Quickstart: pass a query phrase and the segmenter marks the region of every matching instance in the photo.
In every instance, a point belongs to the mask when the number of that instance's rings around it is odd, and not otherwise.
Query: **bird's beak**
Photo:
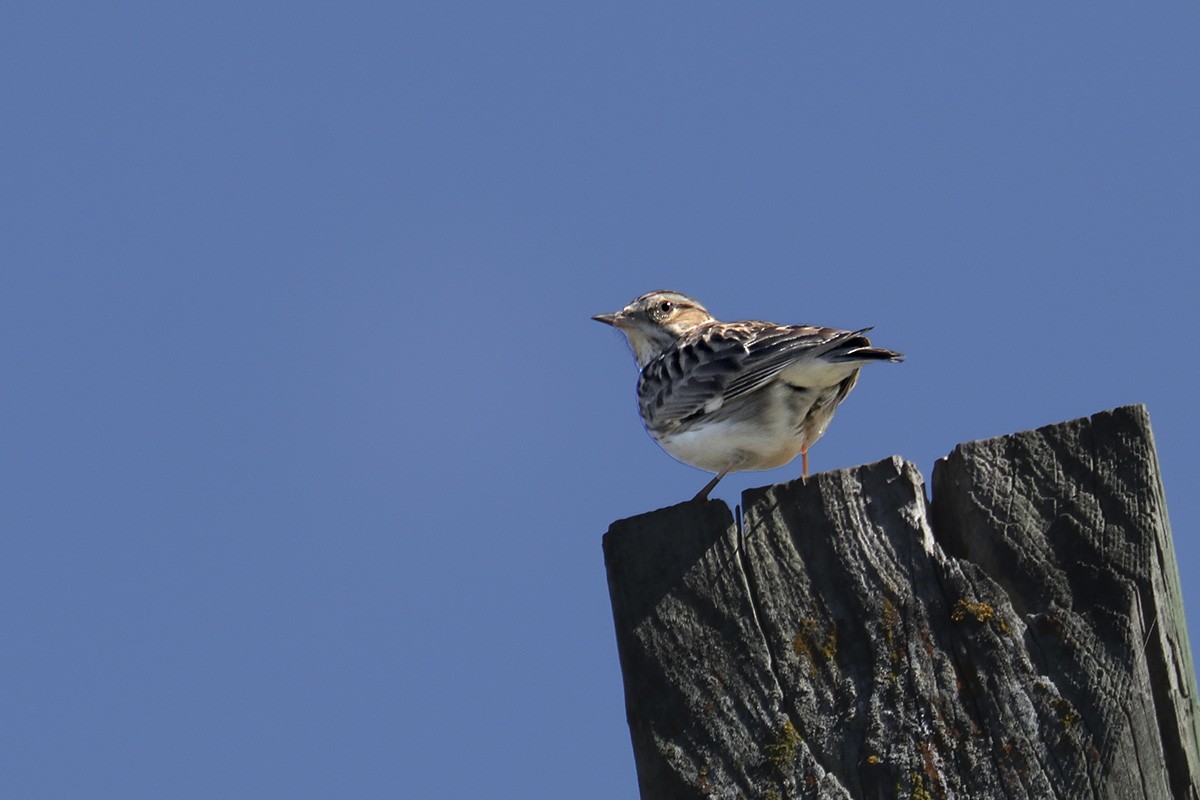
[[[617,319],[618,315],[614,313],[606,313],[604,314],[593,315],[592,319],[605,324],[613,326],[617,326]]]

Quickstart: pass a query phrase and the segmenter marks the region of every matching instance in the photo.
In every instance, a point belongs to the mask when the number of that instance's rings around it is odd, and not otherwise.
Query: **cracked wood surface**
[[[932,508],[917,468],[897,458],[744,493],[740,526],[723,502],[687,503],[615,523],[603,540],[637,773],[643,798],[1200,798],[1196,688],[1167,516],[1148,417],[1142,407],[1123,407],[1087,418],[958,447],[934,467]]]

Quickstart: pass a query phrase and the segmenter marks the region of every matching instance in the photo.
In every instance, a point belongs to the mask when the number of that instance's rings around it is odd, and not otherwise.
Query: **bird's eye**
[[[668,313],[672,310],[673,306],[670,301],[663,301],[659,306],[659,311],[664,315]]]

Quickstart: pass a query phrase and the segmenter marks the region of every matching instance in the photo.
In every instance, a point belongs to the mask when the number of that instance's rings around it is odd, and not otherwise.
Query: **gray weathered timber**
[[[932,508],[916,467],[897,458],[744,493],[741,525],[721,502],[687,503],[612,524],[603,541],[639,784],[643,798],[1200,798],[1199,709],[1170,533],[1148,418],[1142,407],[1125,407],[1084,419],[959,447],[935,466]]]

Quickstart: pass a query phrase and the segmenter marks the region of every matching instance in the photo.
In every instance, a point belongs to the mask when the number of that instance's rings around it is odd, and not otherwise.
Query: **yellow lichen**
[[[1074,708],[1070,702],[1062,698],[1054,698],[1051,703],[1059,718],[1064,728],[1070,728],[1079,718],[1078,712]]]
[[[835,623],[831,623],[831,629],[825,638],[820,650],[826,661],[833,660],[836,655],[837,649],[837,628]]]
[[[889,673],[889,678],[894,682],[898,680],[902,672],[901,668],[905,659],[905,646],[898,640],[902,622],[900,614],[889,597],[884,596],[883,601],[883,614],[884,634],[892,669]]]
[[[792,641],[792,651],[806,663],[809,677],[816,677],[819,667],[835,659],[837,654],[838,644],[837,627],[835,622],[831,621],[824,627],[816,618],[803,618],[799,620],[799,629],[794,635]]]
[[[956,603],[952,611],[951,618],[956,622],[964,620],[968,615],[974,618],[978,623],[984,623],[991,619],[995,613],[995,609],[986,603],[974,602],[960,598]]]
[[[765,746],[767,758],[774,767],[782,773],[787,771],[795,758],[798,746],[803,740],[790,719],[785,721],[774,741]]]
[[[911,799],[915,800],[933,800],[931,793],[927,789],[922,782],[920,773],[914,771],[910,773],[910,781],[912,785]]]

